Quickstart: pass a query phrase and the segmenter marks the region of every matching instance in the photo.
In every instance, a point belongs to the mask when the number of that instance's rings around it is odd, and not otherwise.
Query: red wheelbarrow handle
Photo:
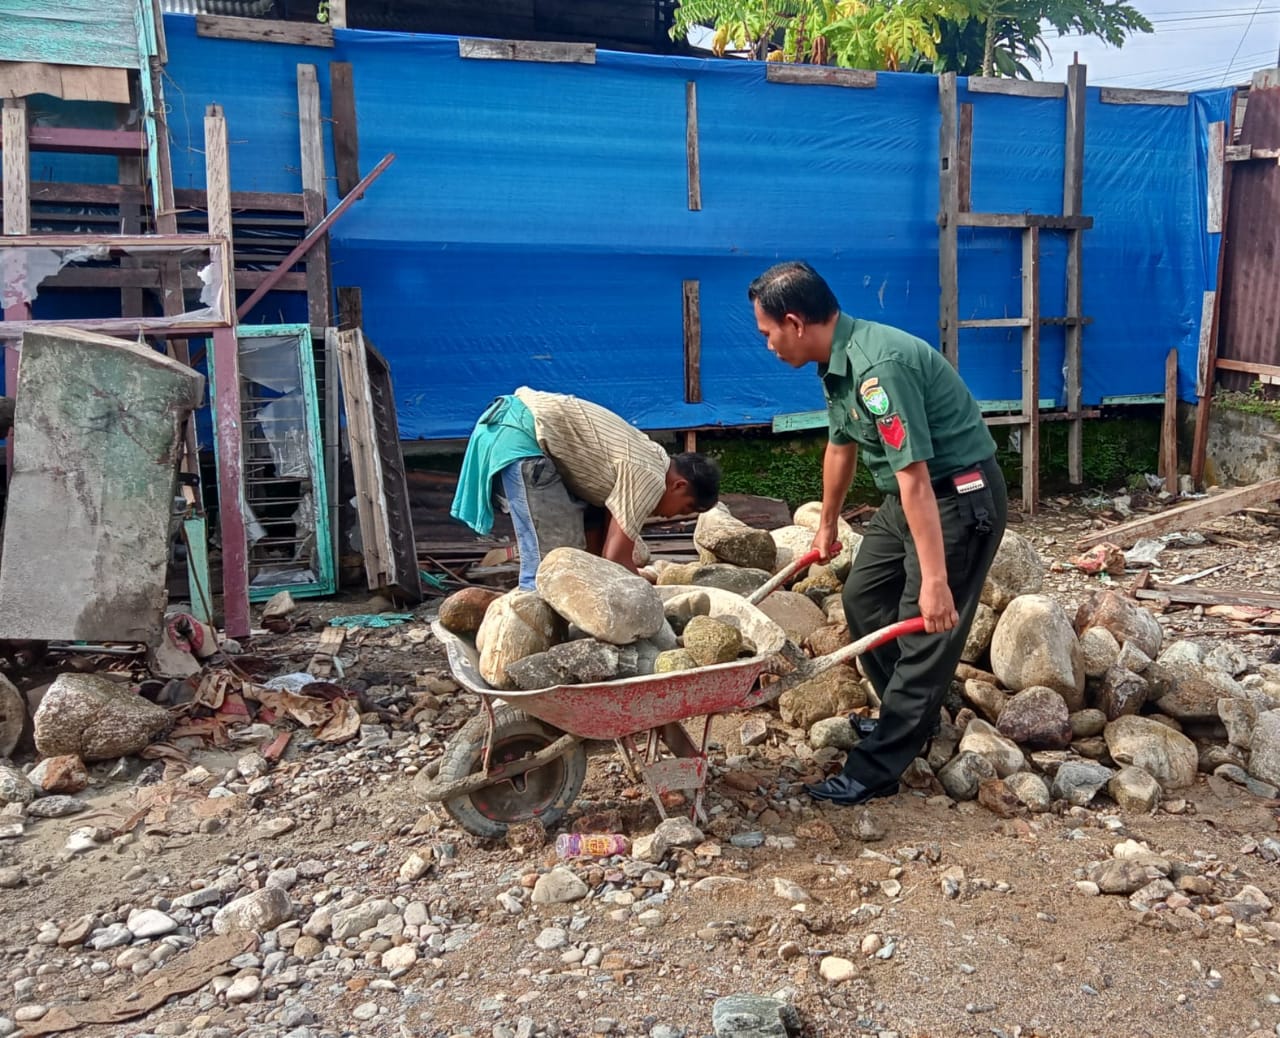
[[[814,678],[835,666],[850,663],[855,657],[906,635],[925,633],[925,621],[921,616],[887,625],[860,638],[835,652],[815,660],[805,660],[796,669],[779,680],[760,689],[759,698],[755,698],[748,706],[755,706],[770,702],[790,689]]]
[[[800,571],[821,560],[822,552],[815,548],[795,559],[771,578],[747,598],[748,604],[757,605]],[[828,551],[829,556],[837,554],[843,547],[840,542],[835,542]]]

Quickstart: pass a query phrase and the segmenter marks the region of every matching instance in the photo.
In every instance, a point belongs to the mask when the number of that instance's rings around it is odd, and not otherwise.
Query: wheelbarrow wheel
[[[576,743],[566,753],[547,764],[497,784],[442,802],[446,812],[471,834],[490,839],[503,839],[511,825],[537,818],[549,827],[559,821],[580,793],[587,773],[586,753],[581,743]],[[520,711],[502,705],[496,708],[490,768],[523,758],[548,747],[563,734]],[[437,781],[443,783],[461,780],[482,770],[488,722],[483,712],[462,727],[451,740],[438,770]]]

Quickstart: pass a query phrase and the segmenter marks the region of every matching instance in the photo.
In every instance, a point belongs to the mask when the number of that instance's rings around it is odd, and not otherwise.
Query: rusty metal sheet
[[[1227,359],[1271,365],[1280,365],[1280,218],[1280,166],[1273,160],[1257,159],[1231,163],[1218,356]],[[1280,148],[1280,86],[1251,89],[1240,135],[1240,144],[1260,148]],[[1220,371],[1219,382],[1226,389],[1245,389],[1255,377],[1246,373]]]

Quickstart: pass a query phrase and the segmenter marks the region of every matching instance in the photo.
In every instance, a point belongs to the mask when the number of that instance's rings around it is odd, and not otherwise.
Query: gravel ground
[[[454,691],[422,611],[414,624],[354,637],[343,654],[346,677],[389,713],[364,715],[359,739],[334,748],[298,733],[281,761],[269,764],[250,746],[219,748],[179,739],[185,759],[94,766],[91,784],[61,818],[8,807],[0,827],[0,1037],[47,1017],[46,1010],[105,1000],[126,1008],[133,988],[197,955],[219,931],[250,925],[259,939],[194,991],[129,1022],[81,1025],[79,1035],[328,1036],[747,1035],[712,1021],[716,999],[739,993],[774,996],[795,1008],[802,1033],[814,1036],[1244,1036],[1280,1034],[1280,870],[1276,803],[1207,774],[1151,815],[1124,815],[1105,802],[1007,816],[924,789],[855,809],[813,806],[800,788],[833,761],[833,751],[814,751],[771,710],[766,741],[744,748],[739,734],[747,715],[722,716],[713,724],[708,826],[664,825],[662,858],[557,861],[550,834],[525,826],[502,844],[478,842],[414,796],[413,775],[439,759],[449,735],[478,710],[475,698]],[[1274,518],[1244,514],[1204,525],[1205,543],[1162,552],[1158,580],[1225,567],[1195,582],[1201,588],[1280,590],[1280,547]],[[586,786],[569,819],[574,829],[646,836],[660,823],[652,801],[628,779],[611,745],[592,745]],[[1228,640],[1260,668],[1280,645],[1278,637],[1197,607],[1165,613],[1166,641],[1190,637],[1208,646]],[[1063,498],[1017,528],[1049,560],[1065,563],[1075,537],[1106,519]],[[304,667],[318,636],[309,627],[252,645],[286,672]],[[1047,576],[1048,591],[1066,603],[1082,601],[1101,581],[1066,567]],[[1125,855],[1166,887],[1104,894]],[[364,602],[301,606],[309,617],[364,611]]]

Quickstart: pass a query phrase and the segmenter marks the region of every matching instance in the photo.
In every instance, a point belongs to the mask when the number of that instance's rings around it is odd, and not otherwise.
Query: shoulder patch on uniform
[[[883,388],[879,386],[878,378],[873,377],[863,382],[859,389],[859,394],[864,404],[873,415],[882,416],[887,414],[891,405],[887,394]]]
[[[899,414],[895,413],[886,417],[879,418],[877,422],[877,430],[882,440],[890,447],[899,450],[905,445],[907,438],[907,430]]]

